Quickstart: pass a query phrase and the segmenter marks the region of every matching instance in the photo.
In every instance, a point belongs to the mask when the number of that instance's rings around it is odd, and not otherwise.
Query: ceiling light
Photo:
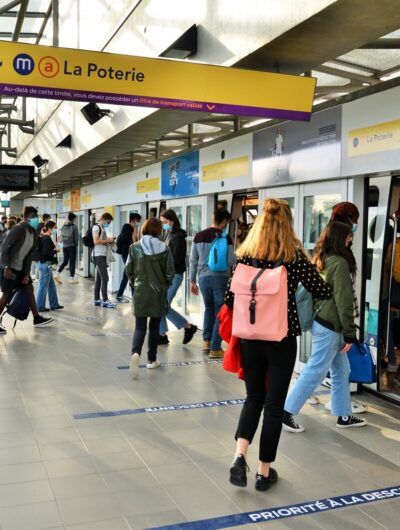
[[[49,162],[49,160],[45,159],[43,159],[39,154],[32,158],[32,161],[38,169],[39,169]]]

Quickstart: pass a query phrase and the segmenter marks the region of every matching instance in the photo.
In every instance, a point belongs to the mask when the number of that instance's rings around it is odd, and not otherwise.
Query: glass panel
[[[311,253],[322,231],[328,223],[330,216],[332,207],[343,199],[341,194],[322,194],[324,195],[306,196],[304,198],[303,231],[303,242],[305,249]],[[299,357],[301,363],[306,363],[311,355],[312,336],[310,332],[301,335],[301,345]],[[294,207],[294,198],[290,198]]]
[[[303,241],[304,247],[308,250],[313,250],[316,242],[320,234],[325,227],[329,220],[332,207],[341,201],[341,194],[326,194],[322,195],[308,196],[304,197],[304,212],[303,235]]]
[[[189,269],[189,258],[194,237],[202,228],[202,205],[192,205],[186,207],[186,220],[187,242],[187,266]],[[189,274],[186,274],[186,290],[185,313],[190,314],[195,313],[200,315],[201,307],[200,296],[193,296],[190,290],[190,278]]]

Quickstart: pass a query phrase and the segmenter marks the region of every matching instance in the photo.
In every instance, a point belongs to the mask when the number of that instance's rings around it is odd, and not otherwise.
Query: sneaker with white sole
[[[388,363],[386,367],[386,372],[391,373],[397,373],[398,367],[399,366],[395,363]]]
[[[368,424],[367,420],[358,418],[354,416],[350,415],[352,416],[339,416],[337,422],[336,427],[341,429],[348,428],[354,428],[363,427],[367,425]]]
[[[47,325],[54,321],[54,319],[52,318],[46,318],[40,315],[38,315],[34,317],[34,327],[42,327]]]
[[[105,308],[116,308],[117,306],[118,305],[114,303],[109,300],[107,300],[102,302],[102,307]]]
[[[117,296],[116,299],[117,302],[120,303],[129,303],[129,299],[126,298],[122,296],[123,297]]]
[[[139,361],[140,357],[138,353],[133,353],[130,363],[129,372],[132,379],[137,379],[139,375]]]
[[[362,414],[368,412],[368,405],[354,400],[353,402],[352,400],[352,414]],[[329,400],[325,405],[326,411],[327,409],[330,413],[331,411],[331,400]]]
[[[94,306],[101,307],[103,302],[100,300],[93,300],[93,302],[92,302]]]
[[[284,414],[282,422],[283,429],[289,432],[296,433],[300,433],[305,431],[303,430],[305,430],[303,426],[296,423],[292,414],[284,410]]]
[[[147,362],[146,367],[149,369],[154,369],[160,367],[160,362],[157,360],[152,362]]]
[[[71,277],[68,281],[69,284],[77,284],[79,283],[78,280],[73,277]]]
[[[306,403],[314,406],[319,404],[320,402],[319,398],[315,396],[311,396],[307,399]]]

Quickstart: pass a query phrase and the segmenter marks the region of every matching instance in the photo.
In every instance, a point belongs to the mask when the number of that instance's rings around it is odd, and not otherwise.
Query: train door
[[[311,254],[322,231],[329,221],[332,207],[338,203],[347,200],[347,180],[332,181],[306,184],[300,185],[299,192],[299,235],[306,250]],[[300,373],[311,355],[311,348],[312,340],[311,333],[308,332],[301,335],[300,348],[296,366],[296,370]]]
[[[292,186],[276,187],[268,189],[263,189],[259,191],[260,203],[260,209],[261,211],[264,200],[268,198],[277,198],[285,200],[288,202],[292,212],[294,227],[296,233],[301,240],[299,233],[299,192],[300,188],[297,184],[296,186]]]
[[[186,258],[187,270],[184,281],[175,298],[172,305],[176,310],[190,318],[191,322],[195,324],[199,327],[202,327],[202,321],[203,309],[201,296],[194,296],[190,290],[189,260],[191,249],[195,235],[209,224],[210,220],[207,217],[207,201],[209,197],[204,196],[202,197],[195,197],[182,199],[168,200],[166,206],[176,211],[182,227],[187,232],[187,254]]]
[[[233,240],[235,251],[242,241],[243,242],[254,223],[259,211],[259,199],[258,192],[246,192],[242,193],[236,193],[232,195],[231,215],[231,219],[229,233]]]
[[[367,204],[364,265],[363,286],[365,294],[362,328],[364,333],[364,339],[369,342],[377,362],[377,382],[372,388],[396,400],[400,400],[400,378],[396,368],[400,360],[400,302],[397,295],[400,285],[400,243],[399,239],[400,225],[400,178],[386,177],[369,178],[366,194]]]

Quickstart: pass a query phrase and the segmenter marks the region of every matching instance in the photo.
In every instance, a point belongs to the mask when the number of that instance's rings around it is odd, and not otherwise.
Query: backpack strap
[[[250,289],[251,293],[251,298],[249,307],[250,317],[250,324],[255,324],[255,320],[256,320],[255,316],[256,302],[255,296],[256,292],[257,282],[258,280],[265,271],[267,269],[260,269],[256,275],[253,279],[251,283]]]

